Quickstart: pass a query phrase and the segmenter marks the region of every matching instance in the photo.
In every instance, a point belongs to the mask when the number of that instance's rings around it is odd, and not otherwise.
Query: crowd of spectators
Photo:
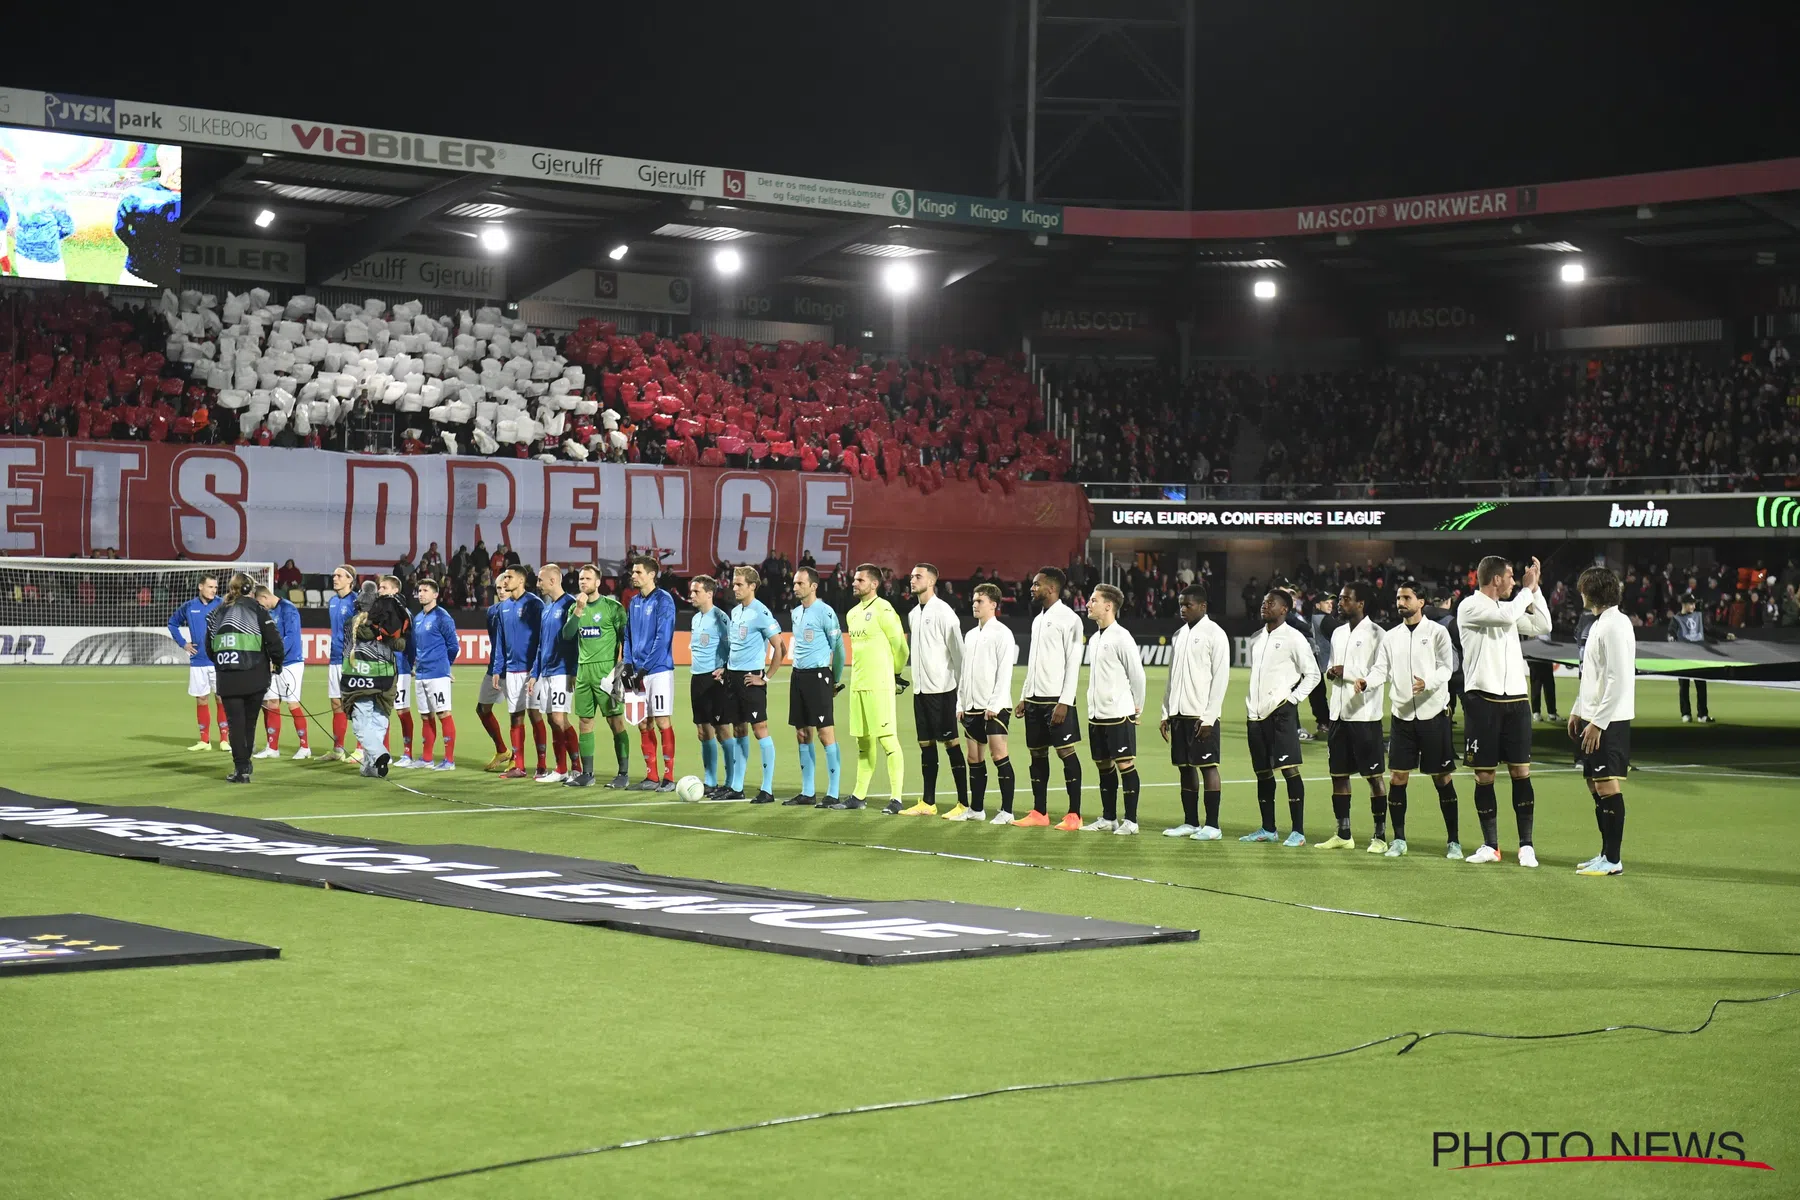
[[[1262,383],[1255,375],[1242,371],[1193,371],[1184,376],[1161,367],[1085,367],[1057,373],[1052,377],[1067,412],[1074,464],[1069,478],[1090,482],[1224,484],[1230,481],[1229,458],[1240,412],[1255,412],[1261,404]]]
[[[1355,483],[1369,496],[1466,494],[1469,481],[1498,481],[1502,493],[1519,496],[1639,490],[1619,481],[1650,476],[1665,480],[1643,490],[1721,491],[1800,486],[1800,379],[1785,346],[1777,340],[1735,357],[1688,348],[1402,364],[1361,371],[1271,377],[1262,415],[1266,449],[1262,480],[1289,498],[1311,498],[1325,485]]]
[[[613,324],[589,317],[559,340],[490,309],[427,317],[419,300],[390,308],[377,300],[326,311],[305,295],[275,305],[261,288],[240,296],[164,293],[158,304],[115,306],[97,293],[73,289],[19,289],[0,294],[0,434],[448,453],[838,472],[935,491],[952,479],[1009,491],[1021,480],[1062,478],[1068,467],[1068,446],[1044,431],[1044,404],[1018,358],[945,348],[922,358],[873,360],[840,346],[786,341],[767,347],[716,335],[621,335]]]

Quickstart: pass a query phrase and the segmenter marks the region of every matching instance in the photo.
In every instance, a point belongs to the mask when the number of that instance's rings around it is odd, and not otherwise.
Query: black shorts
[[[1007,736],[1011,713],[1010,709],[999,710],[992,718],[986,716],[984,710],[973,710],[961,714],[960,720],[964,736],[971,741],[984,744],[988,738],[995,736]]]
[[[1476,769],[1493,770],[1502,765],[1527,764],[1531,762],[1532,727],[1529,706],[1524,696],[1514,700],[1499,701],[1482,693],[1466,692],[1464,696],[1465,765]]]
[[[734,724],[752,725],[767,722],[767,684],[749,686],[746,681],[750,679],[765,679],[763,671],[741,671],[727,670],[726,675],[726,699],[720,706],[722,721]]]
[[[834,726],[834,703],[835,687],[832,668],[795,669],[790,678],[788,724],[795,728],[828,728]]]
[[[1339,720],[1330,723],[1327,741],[1329,774],[1335,777],[1358,775],[1372,777],[1381,775],[1385,768],[1385,750],[1381,721],[1351,721]]]
[[[1613,721],[1602,731],[1599,746],[1590,754],[1579,750],[1579,738],[1585,734],[1587,722],[1577,721],[1577,761],[1588,781],[1610,780],[1625,781],[1630,767],[1630,747],[1631,721]]]
[[[1389,745],[1389,761],[1394,771],[1423,771],[1434,776],[1449,773],[1455,769],[1455,755],[1450,717],[1447,709],[1433,717],[1421,720],[1393,720]]]
[[[726,686],[707,672],[691,675],[690,684],[690,703],[693,721],[697,725],[717,725],[729,723],[721,714],[728,700]]]
[[[1114,720],[1095,720],[1090,718],[1089,732],[1090,754],[1095,762],[1135,758],[1137,751],[1137,723],[1128,717]]]
[[[922,743],[928,741],[942,742],[956,740],[959,723],[955,692],[935,693],[915,693],[913,699],[914,716],[918,740]]]
[[[1025,701],[1024,723],[1028,750],[1076,745],[1081,737],[1077,712],[1074,705],[1068,705],[1063,723],[1055,724],[1051,720],[1056,703],[1055,699],[1029,698]]]
[[[1265,719],[1248,721],[1246,725],[1247,740],[1254,773],[1263,775],[1301,765],[1302,760],[1297,709],[1293,703],[1284,703]]]
[[[1176,766],[1217,766],[1220,761],[1221,722],[1215,721],[1203,737],[1199,718],[1178,716],[1169,718],[1171,757],[1172,764]]]

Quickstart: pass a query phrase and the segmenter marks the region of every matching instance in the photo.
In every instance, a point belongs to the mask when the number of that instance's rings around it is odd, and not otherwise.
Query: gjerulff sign
[[[742,885],[649,875],[625,864],[467,845],[420,846],[319,834],[276,822],[159,807],[66,805],[0,788],[0,838],[283,882],[301,883],[442,905],[865,965],[914,962],[1041,951],[1197,940],[1198,932],[940,901],[861,901]]]

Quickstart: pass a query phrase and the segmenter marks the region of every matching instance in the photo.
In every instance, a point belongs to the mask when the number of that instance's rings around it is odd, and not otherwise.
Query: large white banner
[[[798,178],[683,163],[672,163],[517,144],[435,136],[303,120],[0,87],[0,124],[63,128],[128,135],[137,139],[327,157],[362,163],[385,162],[607,188],[722,199],[745,199],[793,207],[910,216],[914,203],[911,189]]]

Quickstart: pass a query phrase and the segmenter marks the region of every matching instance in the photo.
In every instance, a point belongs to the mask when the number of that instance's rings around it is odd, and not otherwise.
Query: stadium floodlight
[[[713,265],[720,274],[727,275],[734,275],[739,271],[742,265],[742,258],[737,250],[729,248],[723,248],[713,255]]]
[[[485,226],[480,230],[479,239],[483,248],[492,253],[500,253],[505,251],[511,242],[505,227],[495,224]]]
[[[1267,301],[1275,298],[1278,290],[1274,279],[1257,279],[1253,286],[1253,294],[1257,300]]]
[[[613,247],[608,253],[608,258],[615,262],[623,260],[627,255],[629,248],[627,244],[622,243]]]
[[[903,295],[910,292],[917,286],[918,274],[912,263],[902,260],[890,264],[883,270],[883,282],[889,292],[896,295]]]
[[[274,564],[267,562],[216,562],[104,559],[15,558],[0,558],[0,595],[22,597],[29,610],[29,633],[12,632],[0,651],[0,661],[54,665],[185,665],[189,657],[164,628],[171,614],[195,593],[203,577],[214,577],[222,593],[233,571],[245,571],[255,583],[273,587]]]
[[[1569,262],[1562,265],[1560,269],[1560,279],[1566,284],[1578,284],[1583,282],[1586,276],[1584,264],[1577,262]]]
[[[265,208],[260,210],[254,219],[254,224],[259,228],[267,228],[276,220],[276,215],[272,210]]]

